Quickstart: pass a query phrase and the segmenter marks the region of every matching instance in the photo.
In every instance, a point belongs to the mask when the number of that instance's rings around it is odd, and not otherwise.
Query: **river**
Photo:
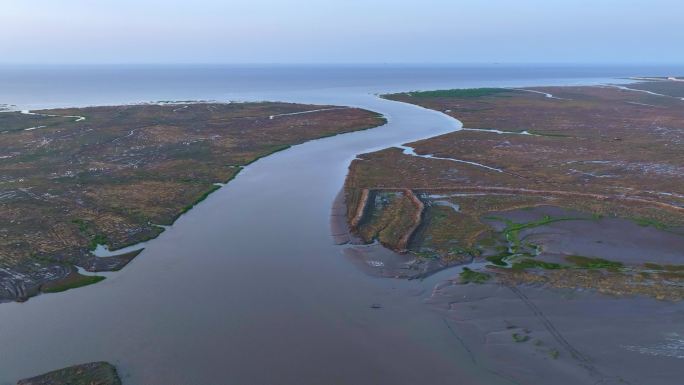
[[[375,92],[462,86],[498,85],[583,84],[609,81],[608,76],[668,75],[667,70],[605,69],[575,73],[566,68],[535,75],[534,71],[491,68],[485,70],[461,69],[397,69],[390,78],[380,66],[369,71],[345,67],[336,69],[298,69],[299,81],[271,79],[245,73],[224,72],[215,82],[201,81],[187,69],[159,80],[151,69],[113,69],[105,76],[102,68],[76,73],[72,69],[0,68],[0,103],[16,104],[20,109],[57,106],[107,104],[169,99],[276,100],[357,106],[385,114],[390,123],[379,128],[311,141],[261,159],[245,168],[239,176],[181,217],[121,272],[107,274],[108,279],[90,287],[32,298],[28,302],[0,304],[0,384],[13,384],[17,379],[77,363],[106,359],[118,366],[125,384],[505,384],[510,383],[488,369],[486,363],[472,358],[437,312],[430,311],[422,302],[437,281],[455,272],[443,272],[423,282],[373,278],[364,274],[343,256],[341,247],[333,245],[329,225],[330,208],[343,183],[350,161],[358,154],[456,130],[461,124],[445,115],[414,106],[376,98]]]

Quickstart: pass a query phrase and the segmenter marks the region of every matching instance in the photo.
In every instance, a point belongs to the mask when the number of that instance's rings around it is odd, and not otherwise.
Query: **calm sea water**
[[[111,104],[161,100],[284,100],[359,106],[386,114],[390,123],[380,128],[308,142],[252,163],[235,179],[177,221],[121,272],[110,273],[104,282],[90,287],[33,298],[25,303],[0,304],[0,384],[11,384],[21,378],[72,364],[103,359],[118,364],[126,384],[504,384],[508,381],[491,373],[483,361],[474,362],[437,313],[428,310],[421,302],[436,282],[449,275],[449,271],[422,282],[378,279],[366,276],[344,259],[340,247],[333,245],[329,232],[329,214],[332,201],[341,188],[349,163],[354,155],[459,129],[460,123],[442,114],[410,105],[377,99],[375,92],[454,87],[603,83],[619,77],[681,73],[677,68],[502,67],[493,65],[484,67],[282,67],[0,67],[0,102],[27,108]],[[372,303],[382,303],[382,310],[370,309]]]
[[[229,100],[255,99],[271,96],[285,97],[306,94],[312,96],[329,97],[330,93],[345,94],[388,92],[449,87],[497,86],[509,85],[513,86],[568,83],[579,84],[632,76],[664,76],[684,72],[682,66],[599,66],[507,66],[497,65],[475,66],[426,66],[422,67],[389,65],[345,66],[269,66],[265,65],[245,66],[99,66],[0,66],[0,103],[9,103],[27,107],[90,105],[190,99]]]

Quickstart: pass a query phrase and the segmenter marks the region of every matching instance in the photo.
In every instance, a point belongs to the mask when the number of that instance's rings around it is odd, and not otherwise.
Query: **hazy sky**
[[[286,63],[319,62],[333,63],[386,62],[581,62],[684,63],[684,0],[320,0],[0,0],[0,62],[21,63],[107,62]]]

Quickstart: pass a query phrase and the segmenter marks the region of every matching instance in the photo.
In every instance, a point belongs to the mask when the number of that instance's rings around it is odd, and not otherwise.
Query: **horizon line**
[[[273,62],[190,62],[155,61],[104,62],[0,62],[0,66],[134,66],[138,65],[143,66],[504,66],[508,65],[515,66],[534,65],[539,66],[543,65],[550,66],[673,66],[684,66],[684,62],[634,62],[630,61],[622,62],[607,61],[593,62],[589,61],[563,62],[512,61],[506,62],[477,61],[445,62],[414,61],[396,62]]]

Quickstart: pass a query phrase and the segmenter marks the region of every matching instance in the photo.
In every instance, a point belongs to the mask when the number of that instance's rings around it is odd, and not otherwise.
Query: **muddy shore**
[[[681,361],[684,357],[684,302],[661,301],[646,297],[620,298],[605,295],[592,291],[562,290],[531,286],[508,287],[496,284],[461,284],[457,279],[438,285],[428,300],[428,304],[448,316],[454,331],[473,353],[473,359],[520,384],[537,384],[544,379],[553,378],[553,384],[630,384],[671,385],[678,382],[681,374]]]

